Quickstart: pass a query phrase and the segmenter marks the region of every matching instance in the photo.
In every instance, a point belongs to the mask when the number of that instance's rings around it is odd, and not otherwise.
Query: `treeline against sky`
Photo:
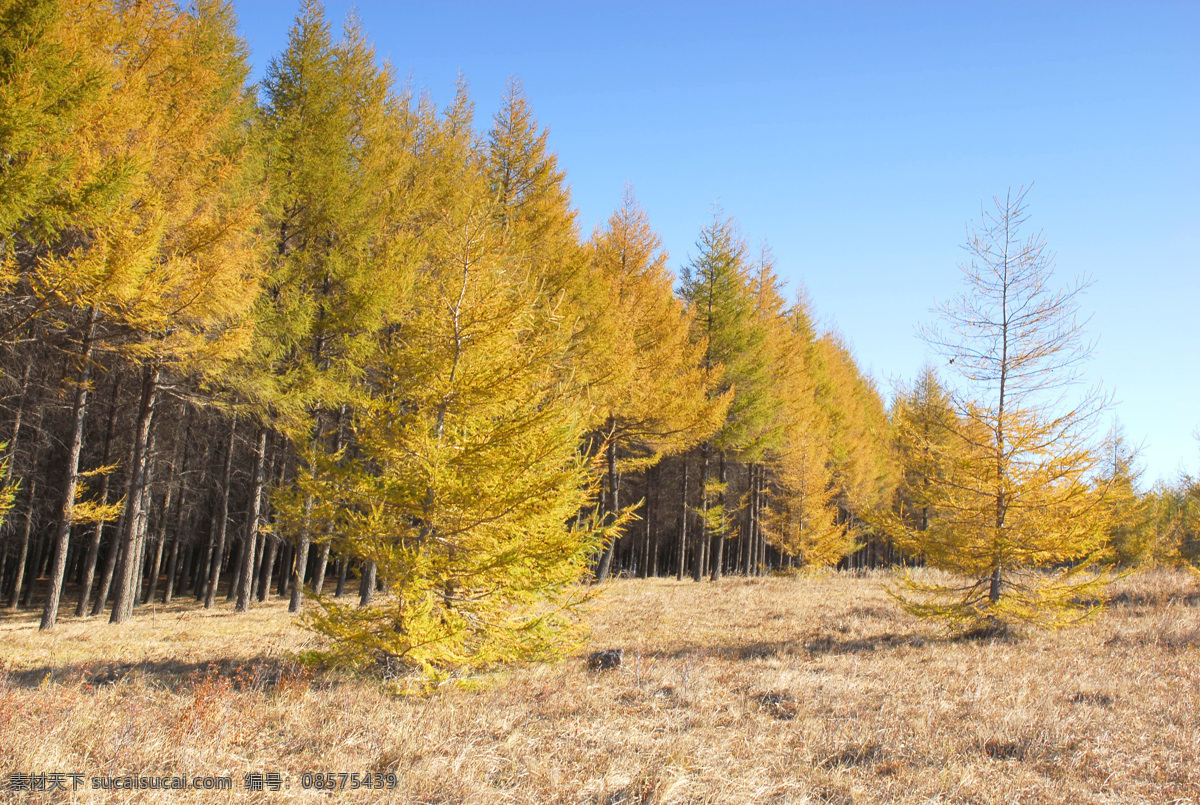
[[[808,301],[787,295],[768,249],[750,250],[731,219],[717,212],[677,277],[632,192],[594,233],[581,233],[563,173],[515,80],[490,121],[479,121],[464,83],[445,110],[399,84],[352,19],[336,37],[317,2],[306,2],[260,86],[249,86],[247,55],[229,5],[30,0],[4,5],[0,27],[0,319],[7,514],[0,539],[0,600],[15,607],[39,605],[46,629],[65,611],[123,621],[145,602],[193,596],[208,607],[228,598],[241,610],[278,593],[299,610],[306,594],[318,597],[308,617],[354,660],[384,656],[410,666],[482,663],[555,651],[566,637],[577,583],[618,574],[711,578],[784,568],[911,562],[872,524],[894,511],[920,481],[896,455],[906,449],[877,390],[836,335],[816,330]],[[931,375],[895,409],[938,401]],[[1195,495],[1163,491],[1163,505],[1185,510]]]

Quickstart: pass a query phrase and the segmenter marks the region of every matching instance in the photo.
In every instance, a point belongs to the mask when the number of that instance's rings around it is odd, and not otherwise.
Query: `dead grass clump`
[[[1104,707],[1111,707],[1114,703],[1114,698],[1110,695],[1106,693],[1092,691],[1088,692],[1081,691],[1074,694],[1069,698],[1071,702],[1077,704],[1089,704]]]
[[[1000,740],[992,738],[985,741],[982,746],[983,753],[994,760],[1021,760],[1025,759],[1029,745],[1027,741]]]
[[[846,768],[873,764],[884,759],[886,754],[882,746],[876,743],[863,744],[852,742],[845,745],[837,752],[821,760],[818,765],[825,768]]]
[[[794,696],[787,692],[773,691],[759,694],[753,697],[760,710],[767,712],[770,716],[778,720],[794,720],[797,716],[800,708]]]

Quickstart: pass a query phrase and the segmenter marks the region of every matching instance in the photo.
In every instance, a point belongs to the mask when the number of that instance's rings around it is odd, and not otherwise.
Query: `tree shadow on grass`
[[[234,691],[269,691],[284,687],[333,687],[336,683],[324,679],[317,681],[309,668],[293,660],[259,656],[249,659],[225,659],[191,662],[172,660],[149,660],[138,662],[89,662],[68,664],[60,666],[42,666],[23,670],[0,672],[0,681],[22,688],[36,688],[47,684],[80,685],[97,689],[126,681],[144,681],[172,692],[184,691],[205,683],[227,684]]]
[[[903,647],[924,648],[937,640],[926,636],[886,633],[859,637],[845,637],[826,634],[814,634],[792,640],[756,641],[710,645],[690,645],[671,650],[648,652],[645,656],[657,659],[670,659],[677,660],[692,657],[709,657],[738,660],[762,660],[786,657],[806,657],[851,654],[889,650]]]

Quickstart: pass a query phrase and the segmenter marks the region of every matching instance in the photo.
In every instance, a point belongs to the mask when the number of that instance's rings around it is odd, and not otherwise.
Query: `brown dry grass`
[[[652,803],[1179,803],[1200,801],[1200,602],[1194,580],[1157,572],[1117,583],[1109,610],[1083,628],[1010,640],[957,641],[904,614],[886,595],[887,576],[741,580],[699,585],[662,580],[614,582],[592,608],[592,645],[560,665],[520,667],[444,688],[430,697],[395,697],[381,681],[308,674],[287,659],[314,639],[292,625],[282,603],[261,606],[246,616],[176,607],[142,614],[124,626],[65,620],[51,637],[37,634],[35,615],[0,617],[0,787],[13,771],[232,775],[234,792],[77,793],[76,802],[171,802]],[[327,794],[299,788],[305,771],[396,771],[397,790]],[[246,771],[280,771],[291,778],[284,793],[252,793],[241,788]],[[600,674],[586,669],[587,650],[624,647],[625,667]],[[17,801],[69,801],[67,796],[8,794]]]

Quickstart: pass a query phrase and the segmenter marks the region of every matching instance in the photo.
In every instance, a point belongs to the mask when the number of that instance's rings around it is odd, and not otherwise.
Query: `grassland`
[[[1106,611],[1081,629],[965,642],[904,614],[887,594],[888,575],[726,580],[714,585],[655,581],[614,581],[590,607],[591,642],[561,664],[518,667],[446,687],[427,697],[394,696],[386,682],[307,671],[290,660],[315,639],[292,623],[282,603],[262,604],[247,615],[182,606],[143,610],[125,626],[63,620],[52,635],[38,635],[34,614],[0,615],[0,786],[16,771],[102,774],[231,775],[233,792],[79,792],[34,795],[0,792],[14,801],[146,802],[683,803],[1200,803],[1200,597],[1193,579],[1157,572],[1117,582]],[[304,772],[396,772],[396,789],[329,793],[300,788]],[[625,649],[623,668],[604,672],[587,670],[586,653],[611,646]],[[245,772],[285,774],[291,787],[278,793],[244,790]]]

